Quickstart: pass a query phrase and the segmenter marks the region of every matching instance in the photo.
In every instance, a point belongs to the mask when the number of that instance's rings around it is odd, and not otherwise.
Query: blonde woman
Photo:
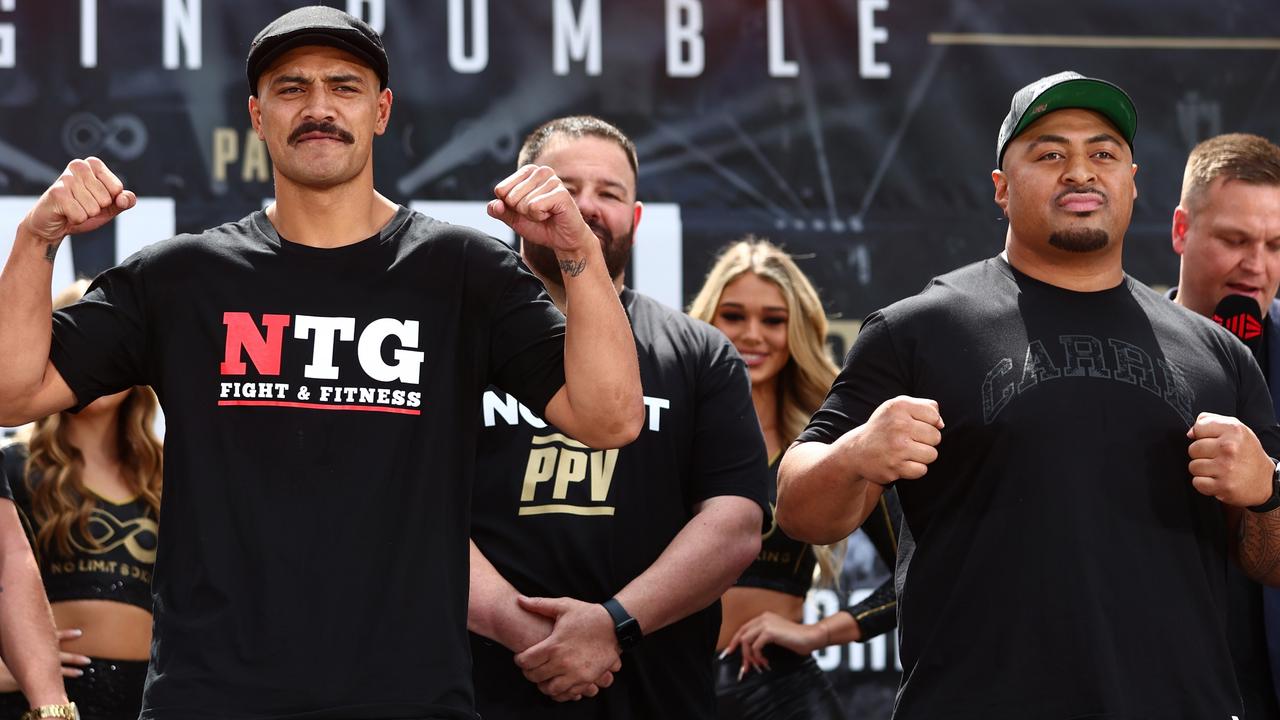
[[[717,689],[720,718],[843,718],[838,698],[809,653],[829,645],[865,640],[892,628],[896,623],[892,581],[887,582],[863,603],[814,624],[803,624],[803,600],[814,579],[815,565],[821,582],[834,585],[839,576],[845,546],[810,546],[788,537],[775,525],[766,532],[759,557],[722,598],[723,617],[717,648],[720,652]],[[691,315],[717,326],[733,343],[748,366],[755,408],[773,467],[821,403],[837,372],[825,346],[827,323],[817,292],[789,256],[768,241],[749,237],[723,250],[690,308]],[[886,503],[863,525],[886,564],[892,567],[896,556],[896,532]],[[776,486],[770,489],[771,502],[776,502]]]
[[[29,534],[62,643],[63,672],[68,695],[78,706],[82,717],[106,720],[138,718],[151,643],[151,574],[157,546],[163,448],[153,432],[158,400],[148,387],[135,388],[98,399],[76,414],[63,412],[36,421],[27,441],[4,448],[4,472],[8,476],[21,519]],[[0,694],[0,718],[18,718],[28,705],[19,692]],[[79,299],[89,284],[81,280],[54,298],[55,309]],[[0,690],[16,690],[9,673],[0,666]]]

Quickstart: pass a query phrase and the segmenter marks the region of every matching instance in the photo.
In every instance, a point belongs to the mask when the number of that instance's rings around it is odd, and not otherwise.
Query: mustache
[[[613,235],[609,228],[597,219],[593,218],[590,219],[584,218],[587,225],[600,240],[603,240],[607,246],[613,242]]]
[[[334,137],[345,143],[350,144],[354,143],[354,136],[349,132],[330,122],[305,121],[292,131],[286,140],[289,145],[295,144],[302,135],[310,133],[320,133]]]

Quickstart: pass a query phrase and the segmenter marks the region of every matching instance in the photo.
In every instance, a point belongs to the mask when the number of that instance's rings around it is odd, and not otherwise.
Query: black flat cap
[[[261,74],[280,56],[295,47],[313,45],[334,47],[349,52],[366,63],[379,77],[381,89],[387,87],[389,72],[388,58],[379,34],[363,21],[343,11],[325,6],[309,6],[296,9],[277,18],[260,31],[251,44],[246,64],[249,95],[257,95],[257,82]]]

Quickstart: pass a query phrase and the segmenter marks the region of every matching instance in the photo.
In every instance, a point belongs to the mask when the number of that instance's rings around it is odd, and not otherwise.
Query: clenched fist
[[[1246,507],[1265,503],[1272,495],[1272,477],[1275,466],[1251,429],[1236,418],[1208,413],[1200,413],[1186,436],[1193,441],[1187,449],[1191,460],[1188,466],[1194,488],[1202,494],[1214,497],[1225,504],[1237,507]]]
[[[44,193],[23,221],[22,228],[37,239],[55,244],[65,237],[97,229],[122,212],[134,206],[138,200],[132,191],[125,190],[121,181],[96,157],[71,161],[61,175]]]
[[[497,185],[494,190],[496,198],[488,204],[487,211],[491,216],[504,222],[524,239],[560,252],[576,254],[600,244],[585,222],[575,201],[560,179],[550,167],[525,165]]]
[[[928,465],[938,458],[937,446],[940,442],[944,425],[937,401],[906,396],[899,396],[883,402],[873,413],[867,422],[852,432],[853,452],[861,478],[884,486],[899,479],[916,479],[927,473]]]

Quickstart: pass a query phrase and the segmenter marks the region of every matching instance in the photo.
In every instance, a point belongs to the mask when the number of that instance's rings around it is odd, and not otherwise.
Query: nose
[[[1260,273],[1264,271],[1265,265],[1264,261],[1265,243],[1254,242],[1248,244],[1243,254],[1240,264],[1241,268],[1252,273]]]
[[[601,213],[599,205],[592,198],[590,193],[584,192],[577,192],[573,196],[583,218],[589,222],[593,220],[598,221],[601,217]]]
[[[327,121],[331,122],[335,120],[334,105],[329,93],[322,89],[308,92],[306,103],[303,109],[304,120]]]
[[[750,317],[745,322],[741,339],[745,343],[749,343],[753,344],[762,341],[763,337],[762,332],[762,326],[758,318]]]
[[[1087,154],[1073,153],[1069,156],[1062,179],[1068,184],[1080,186],[1086,186],[1096,181],[1096,172]]]

